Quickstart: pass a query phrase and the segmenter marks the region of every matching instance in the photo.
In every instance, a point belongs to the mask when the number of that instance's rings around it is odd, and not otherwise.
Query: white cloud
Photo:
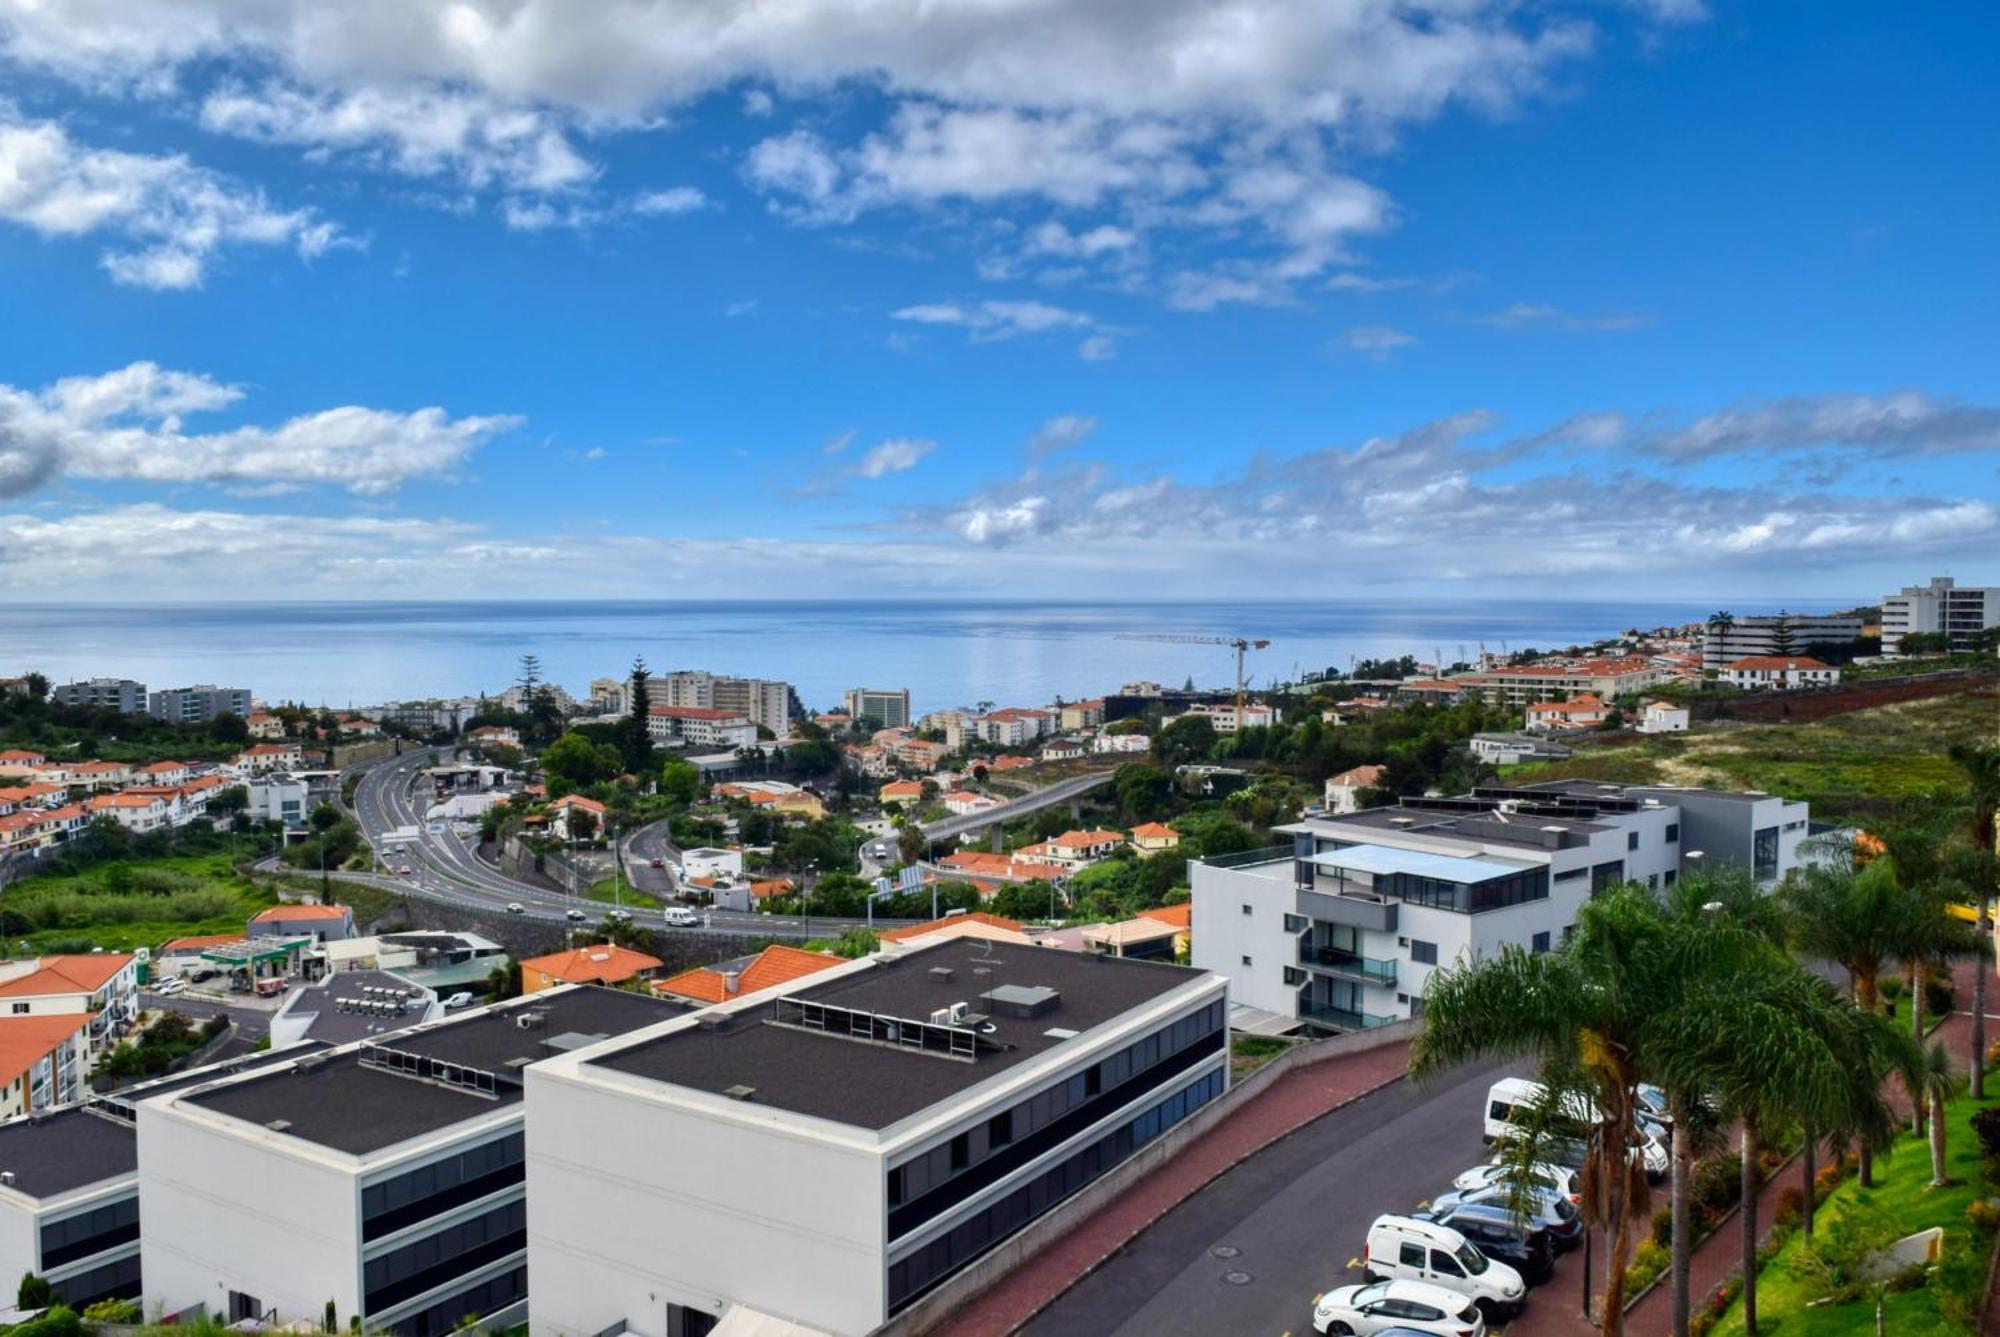
[[[38,391],[0,385],[0,496],[17,495],[59,477],[246,485],[330,484],[363,494],[390,492],[410,478],[448,474],[489,438],[519,422],[510,416],[449,417],[435,406],[405,413],[347,405],[294,417],[272,426],[240,426],[205,434],[185,431],[182,417],[225,409],[242,399],[242,391],[198,374],[172,371],[144,361],[103,375],[67,378]]]
[[[1116,359],[1117,349],[1115,341],[1105,335],[1093,335],[1084,339],[1078,346],[1077,354],[1080,359],[1089,362],[1100,362]]]
[[[693,186],[678,186],[642,193],[632,200],[631,208],[636,213],[644,215],[677,215],[701,210],[709,205],[710,201],[703,191]]]
[[[892,319],[920,324],[954,326],[967,329],[975,342],[985,342],[1054,330],[1092,327],[1096,322],[1090,314],[1037,301],[988,300],[972,304],[962,304],[950,302],[921,304],[901,308],[891,313]]]
[[[894,438],[883,441],[865,452],[853,470],[856,476],[866,479],[875,479],[912,469],[936,448],[936,441],[914,438]]]
[[[288,246],[309,259],[344,239],[336,226],[318,219],[310,209],[284,210],[271,206],[260,191],[195,164],[182,155],[150,155],[79,144],[58,122],[25,120],[0,101],[0,218],[49,237],[109,236],[134,249],[106,249],[101,261],[115,282],[164,290],[199,288],[219,251],[232,246]]]
[[[1662,411],[1635,418],[1619,412],[1582,413],[1524,441],[1531,445],[1554,444],[1601,450],[1616,446],[1683,465],[1714,458],[1811,453],[1848,459],[1888,459],[2000,451],[2000,407],[1976,404],[1912,389],[1876,395],[1839,393],[1744,401],[1686,420]]]
[[[1350,328],[1340,337],[1340,342],[1346,349],[1357,352],[1376,361],[1385,361],[1397,350],[1411,346],[1419,342],[1415,336],[1392,327],[1376,325]]]
[[[1097,429],[1097,417],[1077,414],[1062,414],[1044,421],[1030,437],[1027,459],[1032,466],[1052,455],[1075,449]]]
[[[772,114],[775,109],[775,101],[766,90],[752,88],[745,93],[742,103],[743,114],[748,117],[766,117]]]
[[[1645,313],[1576,314],[1548,304],[1518,302],[1478,318],[1479,322],[1496,328],[1514,330],[1548,328],[1576,332],[1619,332],[1643,327],[1651,323],[1652,317]]]

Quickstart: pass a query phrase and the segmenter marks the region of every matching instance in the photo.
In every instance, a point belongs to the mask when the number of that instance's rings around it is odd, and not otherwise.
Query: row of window
[[[485,1316],[524,1300],[527,1295],[527,1268],[524,1264],[437,1302],[391,1325],[388,1331],[396,1337],[443,1337],[460,1329],[468,1316]]]
[[[372,1240],[476,1200],[509,1185],[523,1182],[525,1170],[524,1134],[517,1131],[362,1188],[362,1239]]]
[[[370,1312],[380,1311],[440,1286],[451,1279],[477,1270],[526,1247],[526,1201],[518,1198],[367,1261],[364,1266],[364,1307]]]
[[[135,1194],[81,1213],[45,1223],[40,1229],[40,1267],[43,1272],[139,1239],[139,1202]]]
[[[135,1299],[141,1296],[141,1260],[138,1254],[128,1256],[73,1275],[52,1284],[57,1299],[78,1312],[89,1305],[105,1299]]]
[[[1534,868],[1491,880],[1468,884],[1406,874],[1387,875],[1376,880],[1376,889],[1398,897],[1409,904],[1464,913],[1476,913],[1548,898],[1550,880],[1547,868]]]
[[[1136,1151],[1221,1094],[1226,1081],[1220,1071],[1204,1076],[1097,1139],[951,1230],[890,1267],[888,1275],[889,1305],[894,1313],[1042,1214],[1126,1160]]]
[[[918,1154],[888,1172],[887,1196],[892,1208],[932,1192],[951,1179],[1066,1116],[1073,1109],[1097,1098],[1101,1093],[1158,1064],[1204,1035],[1220,1030],[1224,1023],[1224,1004],[1217,1002],[1147,1035],[1089,1068],[993,1116],[985,1125],[972,1128]]]

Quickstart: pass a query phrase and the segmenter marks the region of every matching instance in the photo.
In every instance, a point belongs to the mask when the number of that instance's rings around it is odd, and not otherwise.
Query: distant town
[[[58,1303],[112,1322],[156,1318],[437,1335],[463,1326],[589,1332],[604,1295],[667,1284],[665,1333],[983,1333],[968,1315],[1027,1304],[1042,1247],[1116,1216],[1116,1192],[1161,1174],[1292,1071],[1335,1073],[1356,1092],[1382,1090],[1423,1056],[1438,985],[1481,966],[1562,952],[1598,902],[1724,886],[1773,902],[1879,854],[1907,798],[1885,744],[1861,778],[1773,743],[1888,715],[1929,767],[1972,714],[1995,711],[2000,590],[1935,579],[1839,614],[1730,613],[1574,646],[1356,663],[1254,688],[1246,670],[1264,643],[1235,638],[1236,682],[1080,684],[1076,700],[940,705],[884,685],[808,703],[785,681],[634,665],[566,691],[528,654],[504,693],[328,710],[215,683],[166,688],[112,675],[54,684],[26,664],[0,682],[0,986],[0,1276],[21,1277],[23,1313]],[[1387,1264],[1408,1239],[1472,1241],[1540,1282],[1582,1228],[1568,1195],[1533,1232],[1478,1194],[1499,1171],[1468,1170],[1447,1206],[1405,1216],[1452,1164],[1379,1157],[1330,1232],[1377,1215],[1362,1269],[1421,1309],[1443,1288],[1496,1331],[1528,1301]],[[1453,1130],[1436,1154],[1484,1157],[1504,1103],[1479,1082],[1409,1094],[1411,1118]],[[1273,1301],[1273,1322],[1352,1332],[1340,1300]],[[1648,1174],[1668,1177],[1671,1113],[1631,1116]],[[1733,758],[1702,772],[1705,739],[1770,759],[1772,784],[1731,783]],[[1301,1107],[1338,1122],[1342,1099],[1320,1091]]]

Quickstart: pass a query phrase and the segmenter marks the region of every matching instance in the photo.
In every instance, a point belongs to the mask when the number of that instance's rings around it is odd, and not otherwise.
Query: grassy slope
[[[153,947],[172,937],[242,931],[249,916],[274,903],[275,898],[233,871],[228,854],[220,853],[189,857],[129,861],[128,868],[167,871],[199,879],[205,887],[228,893],[235,907],[226,914],[191,920],[156,918],[104,923],[77,922],[28,935],[29,951],[45,950],[53,942],[83,938],[109,950],[129,950],[137,946]],[[74,895],[84,898],[106,894],[107,865],[70,877],[44,876],[22,880],[0,891],[0,904],[14,904],[50,895]],[[19,951],[18,941],[7,945]]]
[[[1890,1215],[1908,1234],[1938,1226],[1945,1228],[1944,1261],[1949,1268],[1956,1257],[1962,1264],[1977,1244],[1965,1210],[1982,1188],[1982,1168],[1970,1120],[1976,1110],[2000,1104],[2000,1095],[1979,1103],[1963,1097],[1948,1107],[1948,1177],[1962,1182],[1942,1190],[1926,1189],[1931,1169],[1928,1144],[1906,1136],[1897,1145],[1894,1156],[1876,1162],[1877,1188],[1864,1192],[1851,1177],[1830,1197],[1824,1211],[1837,1213],[1858,1197]],[[1832,1337],[1875,1332],[1873,1304],[1866,1301],[1811,1309],[1805,1306],[1819,1292],[1791,1271],[1789,1264],[1802,1248],[1796,1233],[1758,1276],[1759,1334],[1783,1333],[1784,1337]],[[1959,1337],[1969,1330],[1946,1320],[1938,1311],[1938,1280],[1922,1289],[1890,1296],[1885,1307],[1885,1331],[1900,1337]],[[1739,1337],[1743,1332],[1739,1300],[1714,1330],[1716,1337]],[[1982,1253],[1973,1266],[1975,1294],[1985,1277],[1985,1258]]]
[[[1944,754],[1947,743],[1992,737],[2000,714],[1991,695],[1963,694],[1848,713],[1810,724],[1723,727],[1681,735],[1666,735],[1601,747],[1584,742],[1570,761],[1512,768],[1510,779],[1584,778],[1659,783],[1707,784],[1757,789],[1811,801],[1814,817],[1834,820],[1865,813],[1880,804],[1963,783],[1963,776]]]

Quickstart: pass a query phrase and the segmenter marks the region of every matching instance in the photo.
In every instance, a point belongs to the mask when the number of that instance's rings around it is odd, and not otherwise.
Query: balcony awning
[[[1534,863],[1512,862],[1481,856],[1459,856],[1387,846],[1357,845],[1312,855],[1308,861],[1320,867],[1374,875],[1406,874],[1461,884],[1476,883],[1510,876],[1542,866]]]

